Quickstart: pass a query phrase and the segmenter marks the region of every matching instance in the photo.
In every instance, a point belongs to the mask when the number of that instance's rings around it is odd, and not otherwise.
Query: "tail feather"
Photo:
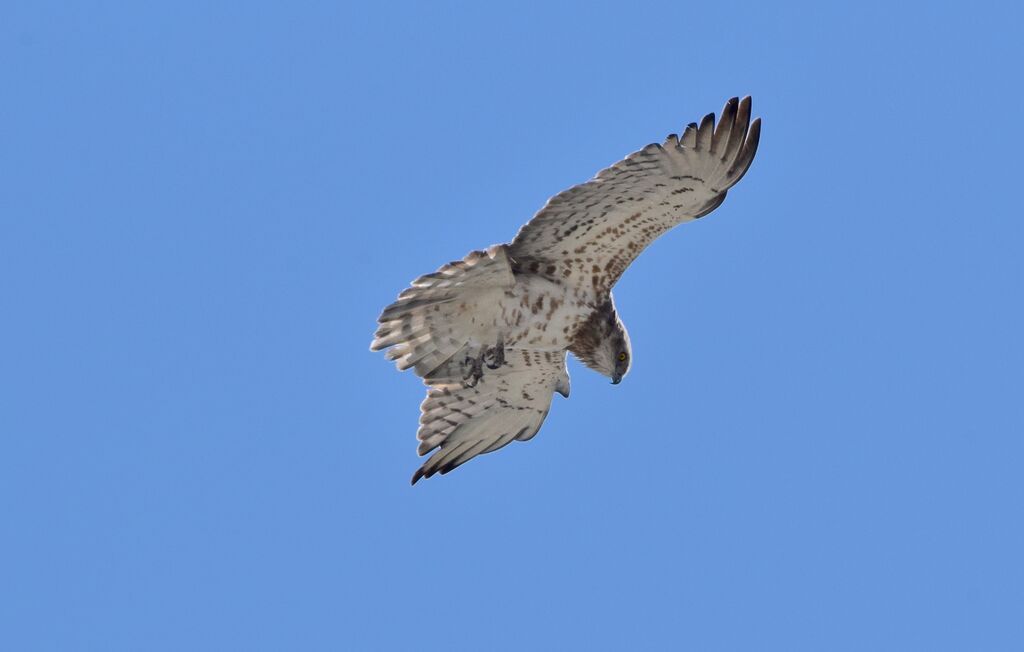
[[[496,245],[484,251],[473,251],[462,260],[449,263],[436,272],[419,277],[409,287],[400,293],[397,300],[383,310],[378,320],[380,325],[370,346],[371,350],[389,349],[386,354],[387,359],[395,361],[399,370],[414,368],[417,375],[425,376],[444,365],[468,343],[471,334],[460,331],[456,317],[459,304],[472,294],[486,289],[511,287],[515,283],[505,245]]]

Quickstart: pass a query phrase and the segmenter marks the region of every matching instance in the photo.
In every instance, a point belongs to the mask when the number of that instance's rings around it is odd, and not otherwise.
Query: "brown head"
[[[629,371],[632,359],[630,342],[628,334],[617,314],[610,296],[608,300],[596,309],[578,330],[568,348],[586,366],[611,379],[613,384],[618,384]]]

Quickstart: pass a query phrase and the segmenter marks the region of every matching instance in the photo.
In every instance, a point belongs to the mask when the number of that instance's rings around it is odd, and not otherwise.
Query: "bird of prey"
[[[411,482],[448,472],[475,457],[533,437],[541,427],[556,392],[567,398],[571,389],[565,358],[570,351],[586,366],[619,383],[630,369],[632,358],[629,336],[617,313],[611,290],[625,269],[656,238],[678,224],[703,217],[718,207],[751,165],[759,140],[760,118],[750,121],[751,99],[729,99],[716,126],[713,112],[662,143],[652,143],[599,173],[593,179],[557,194],[509,242],[472,253],[414,281],[381,313],[371,350],[387,349],[386,358],[397,361],[398,370],[412,369],[430,387],[420,409],[418,455],[436,451],[414,474]]]

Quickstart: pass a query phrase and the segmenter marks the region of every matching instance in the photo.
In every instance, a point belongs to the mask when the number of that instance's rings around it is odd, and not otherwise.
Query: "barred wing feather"
[[[437,450],[413,475],[412,483],[436,473],[445,474],[476,456],[496,450],[515,440],[526,441],[538,432],[548,413],[554,392],[569,396],[569,380],[565,364],[565,352],[549,352],[518,349],[506,349],[506,364],[486,374],[472,387],[460,382],[432,384],[421,407],[420,427],[417,436],[420,441],[418,452],[421,456]]]
[[[597,174],[593,179],[556,195],[519,232],[509,247],[511,255],[523,265],[535,261],[563,266],[564,275],[591,287],[599,294],[610,289],[633,260],[655,239],[674,226],[709,214],[724,201],[727,190],[740,180],[751,164],[759,142],[760,118],[750,122],[751,100],[747,97],[742,100],[734,98],[727,101],[716,128],[714,114],[707,114],[699,125],[691,122],[681,138],[672,134],[661,144],[651,144]]]

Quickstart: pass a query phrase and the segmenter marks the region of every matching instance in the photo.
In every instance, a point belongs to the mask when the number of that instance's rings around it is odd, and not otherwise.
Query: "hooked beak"
[[[622,375],[617,374],[612,377],[612,385],[616,385],[620,383],[622,379]]]

